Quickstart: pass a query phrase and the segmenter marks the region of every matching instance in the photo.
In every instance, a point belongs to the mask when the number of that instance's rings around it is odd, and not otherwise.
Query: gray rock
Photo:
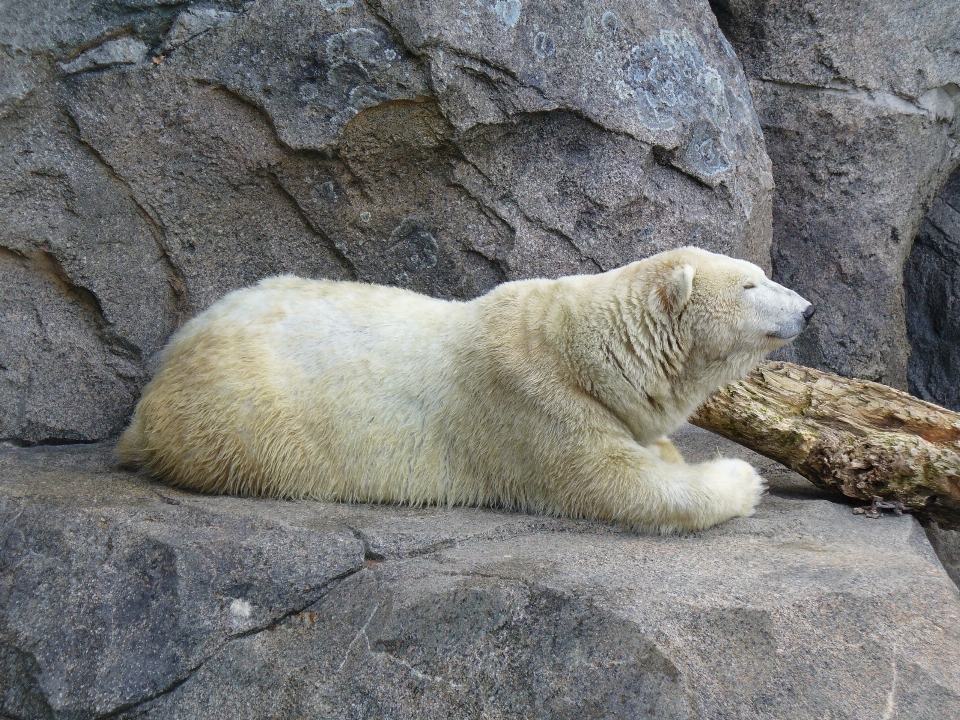
[[[19,438],[33,442],[58,442],[81,441],[104,428],[121,429],[110,412],[110,404],[127,404],[135,400],[140,369],[136,353],[113,337],[106,326],[102,309],[90,293],[64,279],[62,267],[43,251],[27,256],[0,250],[0,285],[5,289],[0,301],[0,312],[6,325],[4,343],[0,348],[0,365],[4,370],[0,387],[0,423]],[[84,382],[62,382],[65,370]]]
[[[0,449],[0,714],[21,718],[262,718],[266,717],[393,718],[551,717],[770,718],[952,717],[960,712],[960,596],[913,518],[891,516],[872,521],[828,500],[796,475],[708,433],[687,427],[676,439],[691,460],[711,457],[718,449],[756,461],[772,485],[756,516],[685,536],[639,536],[600,524],[476,509],[405,508],[210,497],[188,494],[112,468],[108,446]]]
[[[920,228],[905,270],[905,287],[908,336],[912,347],[908,375],[910,392],[917,396],[953,410],[960,411],[960,308],[960,171],[956,171],[932,206]]]
[[[32,0],[0,7],[0,53],[13,70],[0,81],[0,244],[18,290],[5,300],[18,323],[0,325],[0,437],[28,443],[109,438],[123,425],[164,341],[178,325],[229,291],[278,272],[392,284],[447,298],[471,298],[508,279],[601,271],[680,244],[695,244],[769,265],[771,174],[744,75],[705,2],[587,5],[508,2],[419,4],[336,0],[271,0],[194,4],[142,3],[50,5]],[[79,305],[68,299],[67,290],[87,300]]]
[[[960,587],[960,531],[946,527],[941,527],[937,522],[931,522],[926,528],[927,535],[931,543],[947,572],[956,584]]]
[[[179,321],[183,287],[160,242],[160,230],[119,177],[74,139],[72,127],[47,106],[4,121],[8,134],[0,144],[0,196],[8,201],[0,212],[0,269],[4,291],[0,299],[3,321],[0,325],[0,437],[29,442],[79,441],[119,431],[125,418],[123,409],[133,403],[147,375],[146,364]],[[47,105],[40,94],[35,99]]]
[[[904,315],[903,270],[926,209],[960,161],[960,23],[954,2],[874,4],[851,2],[812,5],[801,12],[788,3],[758,3],[747,0],[717,0],[712,3],[724,31],[743,61],[773,164],[775,181],[773,266],[775,277],[808,297],[819,309],[812,326],[796,343],[790,359],[843,374],[877,380],[906,390],[910,347]]]
[[[208,8],[197,8],[191,7],[179,14],[167,33],[160,47],[161,52],[168,53],[222,23],[235,18],[236,13]]]
[[[67,62],[108,39],[123,36],[143,41],[148,46],[153,46],[161,39],[180,9],[179,4],[163,0],[139,0],[121,3],[107,3],[96,0],[76,0],[66,3],[55,0],[31,0],[27,2],[6,2],[0,5],[0,46],[13,55],[29,54],[37,58],[51,58],[60,62]],[[216,2],[218,6],[239,6],[241,1],[233,2]]]
[[[135,481],[111,469],[109,446],[66,448],[50,452],[23,449],[0,451],[4,491],[0,503],[4,555],[0,563],[0,636],[7,661],[0,673],[1,713],[27,718],[95,717],[166,691],[187,678],[210,657],[240,637],[263,630],[320,599],[338,579],[362,567],[364,547],[344,525],[284,503],[251,507],[231,498],[205,499],[200,503],[155,484]]]
[[[73,61],[61,65],[64,72],[70,74],[96,69],[102,69],[116,65],[135,64],[142,62],[145,58],[148,51],[147,45],[138,39],[126,37],[115,40],[108,41],[83,53]]]

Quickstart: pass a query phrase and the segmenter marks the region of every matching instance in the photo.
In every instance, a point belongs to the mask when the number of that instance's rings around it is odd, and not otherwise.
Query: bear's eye
[[[743,289],[752,289],[756,288],[756,284],[752,282],[748,281],[743,285]]]

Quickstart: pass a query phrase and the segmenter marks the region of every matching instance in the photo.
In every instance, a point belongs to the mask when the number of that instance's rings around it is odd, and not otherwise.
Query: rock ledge
[[[420,509],[194,496],[113,468],[108,445],[0,449],[0,714],[13,718],[374,718],[641,717],[671,718],[960,717],[960,597],[913,517],[866,519],[821,497],[799,477],[751,454],[772,485],[756,516],[687,536],[639,537],[604,525],[477,509]],[[677,440],[688,456],[750,455],[715,436],[687,427]]]

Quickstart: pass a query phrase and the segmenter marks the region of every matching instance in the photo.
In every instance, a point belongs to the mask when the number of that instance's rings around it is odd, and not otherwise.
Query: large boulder
[[[675,439],[690,458],[714,458],[718,448],[757,463],[773,488],[754,516],[686,536],[642,536],[605,525],[478,509],[420,509],[198,496],[114,469],[108,445],[0,450],[0,716],[26,719],[175,718],[614,718],[944,718],[960,716],[960,597],[913,517],[871,519],[829,501],[799,477],[711,434],[688,427]],[[956,545],[940,530],[936,542],[956,561]]]
[[[801,3],[782,1],[712,0],[722,28],[743,61],[773,164],[775,181],[773,266],[775,277],[810,299],[819,309],[811,328],[797,340],[790,360],[907,389],[910,351],[904,309],[903,271],[924,214],[960,160],[960,18],[953,0],[865,3],[858,0]]]
[[[769,265],[771,182],[769,163],[742,69],[705,1],[529,4],[518,1],[425,3],[348,0],[269,0],[205,3],[60,3],[28,0],[0,5],[0,276],[6,289],[0,307],[0,437],[31,443],[95,440],[121,429],[164,341],[177,326],[230,290],[279,272],[393,284],[448,298],[471,298],[508,279],[599,271],[690,242]]]

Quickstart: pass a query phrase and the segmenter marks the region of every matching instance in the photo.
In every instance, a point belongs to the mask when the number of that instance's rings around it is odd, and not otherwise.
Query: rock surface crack
[[[593,264],[598,272],[603,272],[605,269],[596,259],[584,252],[574,239],[559,229],[548,226],[542,221],[529,215],[512,197],[508,202],[524,220],[546,233],[561,240],[575,251],[581,260]],[[485,211],[490,213],[517,233],[516,225],[501,212],[462,182],[451,180],[451,184],[461,189]],[[458,159],[468,165],[491,185],[489,177],[474,163],[461,152],[458,155]]]
[[[300,614],[323,598],[329,589],[365,568],[362,563],[339,574],[329,578],[322,583],[309,590],[310,599],[302,603],[295,608],[285,612],[265,623],[241,632],[227,636],[223,643],[188,669],[183,676],[176,679],[167,686],[157,692],[132,702],[124,704],[104,714],[94,716],[92,720],[107,720],[118,717],[127,712],[174,692],[188,681],[207,663],[218,656],[228,647],[236,641],[275,629],[292,617]]]
[[[269,173],[269,177],[276,190],[283,198],[287,200],[304,227],[318,237],[331,252],[344,270],[351,274],[352,279],[357,280],[360,276],[356,267],[344,252],[320,228],[315,225],[294,195],[285,187],[276,173]]]
[[[368,652],[372,652],[369,638],[366,633],[369,626],[381,606],[377,603],[365,622],[348,645],[343,658],[338,667],[338,672],[342,670],[349,658],[350,653],[353,647],[361,636],[365,639]]]
[[[923,115],[935,120],[934,114],[928,109],[924,107],[913,98],[903,95],[875,90],[857,85],[850,82],[837,83],[829,86],[794,82],[765,77],[757,79],[763,83],[795,90],[806,93],[818,93],[849,98],[877,108],[899,112],[904,114]]]
[[[77,140],[107,172],[110,177],[120,186],[143,220],[147,223],[158,251],[169,273],[169,282],[174,298],[175,310],[177,317],[177,325],[186,315],[187,290],[183,273],[173,260],[166,248],[166,230],[162,222],[154,211],[148,207],[147,203],[139,199],[130,184],[102,154],[95,146],[83,138],[80,125],[76,118],[67,110],[65,114],[73,126]]]

